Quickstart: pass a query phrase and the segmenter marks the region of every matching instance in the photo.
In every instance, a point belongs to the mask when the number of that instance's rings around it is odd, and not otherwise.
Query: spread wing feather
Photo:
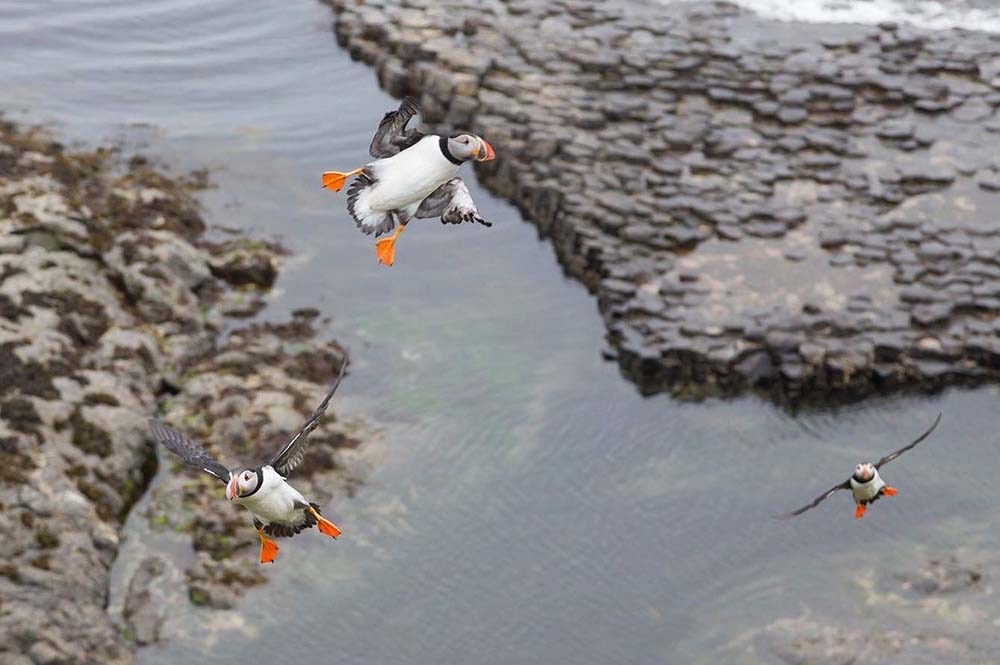
[[[911,449],[928,437],[937,427],[942,417],[940,412],[931,427],[909,444],[898,450],[889,454],[881,459],[874,466],[878,469],[885,464],[892,461],[898,457],[903,453]]]
[[[787,519],[801,514],[810,509],[815,507],[827,498],[840,490],[850,489],[850,479],[849,479],[833,487],[802,508],[796,510],[782,515],[774,516],[778,519]]]
[[[150,420],[150,426],[154,439],[176,455],[186,464],[204,471],[219,479],[224,483],[229,483],[230,471],[210,455],[201,444],[191,439],[165,424],[156,420]]]
[[[459,224],[463,222],[474,222],[490,227],[491,223],[482,218],[476,206],[466,185],[461,178],[455,177],[445,183],[435,190],[422,201],[415,215],[418,218],[440,217],[443,224]]]
[[[316,408],[310,417],[291,440],[267,463],[283,476],[287,476],[305,457],[307,436],[317,427],[341,381],[345,373],[347,362],[346,357],[342,363],[338,374],[325,397]]]
[[[411,146],[423,138],[424,134],[417,130],[406,130],[406,126],[411,118],[420,112],[416,99],[407,96],[401,103],[398,110],[387,112],[381,120],[370,145],[369,152],[372,157],[379,158],[390,157]]]

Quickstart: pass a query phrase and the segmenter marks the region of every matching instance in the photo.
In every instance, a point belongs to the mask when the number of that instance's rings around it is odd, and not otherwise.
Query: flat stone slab
[[[380,80],[391,93],[420,95],[427,124],[470,129],[490,139],[498,159],[476,167],[485,186],[511,200],[552,239],[561,263],[596,294],[616,359],[642,390],[696,397],[762,390],[784,403],[856,399],[870,394],[1000,379],[1000,160],[995,155],[1000,37],[966,32],[925,32],[897,26],[814,25],[767,22],[726,3],[651,4],[577,0],[482,3],[472,0],[382,0],[363,4],[333,0],[338,38],[356,56],[377,66]]]

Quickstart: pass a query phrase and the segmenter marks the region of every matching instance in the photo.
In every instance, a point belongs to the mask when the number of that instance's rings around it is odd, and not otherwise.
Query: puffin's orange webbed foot
[[[258,535],[260,539],[261,546],[260,553],[260,564],[272,563],[275,559],[279,549],[277,545],[274,541],[267,538],[261,530],[258,530]]]
[[[310,507],[309,511],[313,517],[317,520],[317,527],[320,532],[335,539],[341,535],[341,530],[333,523],[321,516],[314,508]]]
[[[883,490],[884,495],[890,497],[894,496],[898,493],[898,489],[888,486],[886,486]]]
[[[381,239],[376,242],[376,253],[379,263],[389,266],[393,265],[394,261],[395,243],[406,226],[400,225],[390,237]]]
[[[854,514],[855,519],[862,519],[866,511],[866,505],[858,503],[856,507],[855,516]]]
[[[376,241],[376,254],[379,263],[388,266],[392,266],[394,262],[394,250],[395,238],[387,238]]]
[[[363,169],[359,168],[346,173],[334,171],[327,171],[322,174],[322,187],[338,192],[340,191],[348,178],[361,173]]]

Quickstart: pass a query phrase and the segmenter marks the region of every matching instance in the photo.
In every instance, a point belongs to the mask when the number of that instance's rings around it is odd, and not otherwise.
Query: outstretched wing
[[[461,178],[455,177],[445,183],[435,190],[422,201],[415,215],[418,218],[440,217],[442,222],[448,224],[459,224],[463,222],[476,222],[490,228],[493,225],[482,218],[476,206],[466,185]]]
[[[390,157],[413,145],[423,137],[423,133],[416,130],[406,131],[406,125],[413,116],[419,113],[419,108],[415,99],[411,97],[405,97],[401,103],[398,109],[386,113],[380,122],[369,148],[369,152],[372,157],[379,158]]]
[[[347,362],[345,358],[337,375],[325,397],[316,408],[310,417],[284,448],[267,463],[283,476],[287,476],[303,459],[306,451],[306,443],[308,435],[317,427],[341,381],[345,373]]]
[[[154,439],[179,457],[185,464],[202,470],[216,477],[224,483],[228,483],[230,478],[230,471],[211,456],[201,444],[189,438],[167,425],[157,420],[150,420],[150,426]]]
[[[815,507],[827,498],[840,490],[850,489],[850,478],[842,483],[835,486],[818,497],[808,505],[794,511],[781,515],[774,516],[778,519],[787,519],[801,514],[810,509]]]
[[[937,427],[942,417],[942,413],[939,413],[933,424],[921,435],[911,443],[896,451],[891,453],[878,461],[874,466],[877,469],[900,456],[903,453],[911,449],[928,437]]]

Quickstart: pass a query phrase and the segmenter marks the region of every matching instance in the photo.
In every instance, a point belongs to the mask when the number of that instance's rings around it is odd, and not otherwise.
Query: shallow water
[[[270,585],[250,591],[233,613],[189,608],[166,625],[167,643],[140,651],[140,663],[466,663],[585,663],[742,662],[736,639],[773,621],[806,610],[818,616],[861,620],[867,615],[844,590],[855,588],[859,571],[881,573],[969,543],[985,549],[998,547],[996,388],[890,400],[791,417],[754,398],[683,405],[663,396],[644,398],[600,354],[604,329],[591,296],[562,274],[551,249],[511,206],[472,186],[492,229],[417,223],[402,237],[393,269],[376,266],[371,240],[353,229],[342,198],[319,189],[319,172],[362,164],[373,125],[395,103],[377,88],[371,69],[349,61],[333,40],[331,11],[312,0],[195,2],[191,0],[0,2],[0,105],[16,118],[53,123],[64,135],[93,143],[111,138],[161,157],[176,170],[211,166],[218,188],[205,194],[208,221],[281,237],[294,250],[266,316],[280,318],[293,308],[314,305],[332,319],[331,332],[350,346],[355,364],[338,397],[338,413],[377,422],[381,435],[369,447],[372,468],[356,497],[342,497],[325,509],[346,531],[337,543],[307,535],[284,545]],[[935,437],[885,472],[901,495],[878,503],[863,521],[855,523],[851,501],[841,495],[794,522],[774,522],[769,515],[798,506],[847,475],[858,460],[880,456],[923,430],[940,410],[946,417]],[[132,520],[131,539],[151,537]]]

